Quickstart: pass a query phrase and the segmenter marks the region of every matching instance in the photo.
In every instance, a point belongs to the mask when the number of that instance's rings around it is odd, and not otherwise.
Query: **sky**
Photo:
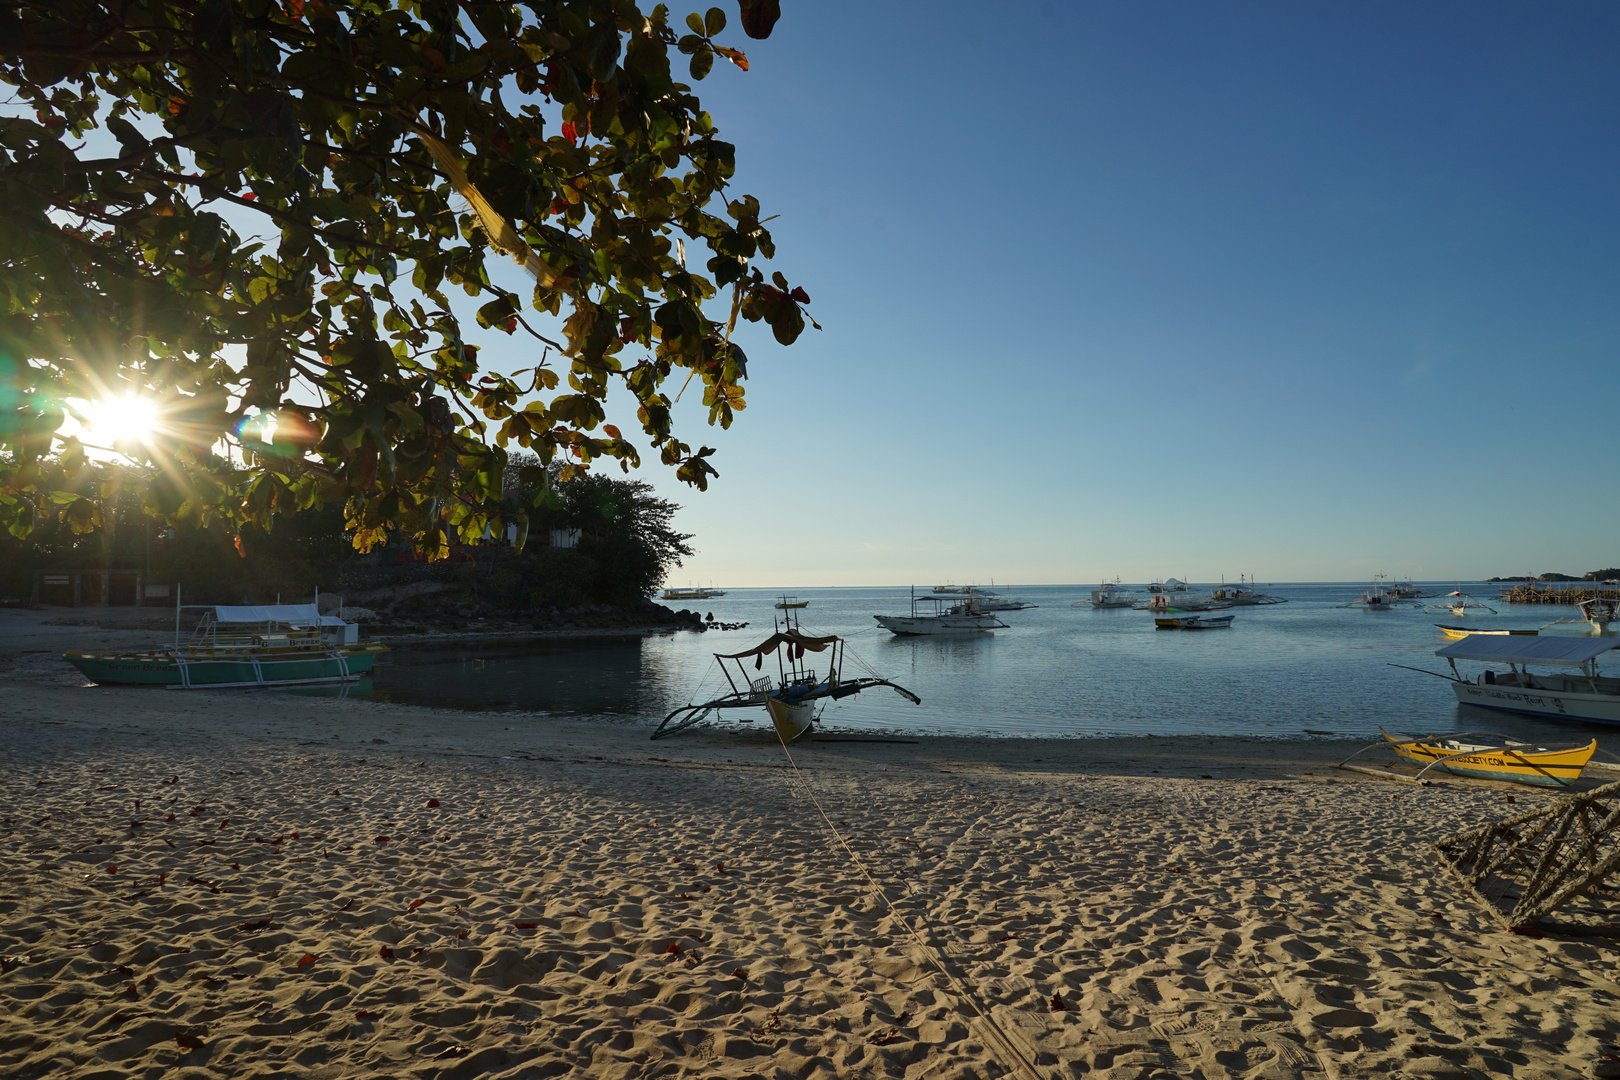
[[[1608,4],[1360,3],[865,3],[789,0],[770,40],[748,41],[735,24],[721,39],[749,53],[749,73],[722,64],[696,88],[739,158],[735,186],[775,213],[776,268],[808,291],[820,330],[783,349],[756,325],[738,334],[751,359],[747,409],[729,431],[705,428],[696,392],[676,408],[684,439],[714,446],[720,477],[700,494],[651,461],[642,474],[682,507],[675,521],[698,550],[670,582],[742,586],[1143,581],[1155,578],[1364,581],[1379,572],[1432,580],[1553,571],[1576,573],[1620,564],[1620,505],[1611,497],[1620,285],[1620,67],[1611,62],[1620,9]]]
[[[767,586],[1097,583],[1102,580],[1366,581],[1377,573],[1432,581],[1620,566],[1620,501],[1609,495],[1620,390],[1620,64],[1620,5],[1592,4],[1190,2],[1113,3],[789,0],[769,41],[744,38],[733,0],[721,0],[732,25],[718,40],[748,52],[748,73],[722,62],[695,89],[738,156],[732,193],[759,197],[777,245],[776,269],[810,293],[816,329],[784,349],[761,324],[741,324],[736,338],[749,354],[748,407],[729,430],[707,428],[699,389],[676,404],[677,434],[713,448],[720,476],[699,493],[646,453],[640,476],[682,507],[675,521],[697,550],[668,583]],[[490,366],[513,371],[538,360],[521,335],[481,337]],[[638,431],[626,394],[609,402],[610,422]]]

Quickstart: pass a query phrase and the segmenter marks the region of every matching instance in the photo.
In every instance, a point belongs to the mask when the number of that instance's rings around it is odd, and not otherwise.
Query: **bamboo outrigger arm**
[[[681,706],[671,711],[663,720],[650,737],[654,740],[677,733],[701,722],[713,712],[729,708],[762,707],[769,691],[751,689],[746,692],[732,693],[706,702]],[[891,688],[914,704],[921,704],[921,698],[907,689],[886,679],[866,677],[839,682],[824,691],[805,695],[797,700],[807,703],[818,700],[836,700],[857,694],[865,690],[883,686]]]

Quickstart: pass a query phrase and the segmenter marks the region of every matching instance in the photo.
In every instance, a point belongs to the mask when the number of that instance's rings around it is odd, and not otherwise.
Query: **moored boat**
[[[1117,580],[1112,584],[1104,583],[1092,590],[1088,601],[1076,602],[1073,606],[1089,606],[1099,609],[1128,608],[1135,606],[1135,601],[1130,591],[1124,588]]]
[[[1426,672],[1449,681],[1458,703],[1493,710],[1551,718],[1620,724],[1620,679],[1602,677],[1597,670],[1597,658],[1620,644],[1620,637],[1590,637],[1501,635],[1470,634],[1436,649],[1435,655],[1447,659],[1452,673]],[[1508,665],[1506,673],[1488,668],[1471,681],[1457,673],[1457,660]],[[1548,674],[1530,672],[1531,666],[1561,669]]]
[[[1441,624],[1436,624],[1437,629],[1442,631],[1448,638],[1459,639],[1472,635],[1503,636],[1521,635],[1526,636],[1539,636],[1539,629],[1477,629]]]
[[[734,709],[756,710],[763,707],[784,744],[802,736],[818,718],[817,706],[885,685],[918,705],[921,699],[910,691],[873,673],[849,678],[845,673],[851,664],[864,669],[865,665],[848,652],[846,640],[835,635],[819,636],[803,632],[790,609],[770,636],[754,648],[733,654],[714,654],[716,664],[726,682],[727,691],[703,702],[688,704],[670,711],[650,738],[658,739],[697,724],[713,713]],[[761,671],[767,657],[775,657],[779,675],[752,677],[749,670]],[[826,668],[820,673],[806,665],[806,654],[825,656]]]
[[[315,603],[302,605],[214,606],[202,608],[177,608],[177,621],[185,609],[204,613],[189,640],[171,645],[133,651],[106,650],[66,652],[64,657],[94,683],[105,685],[150,685],[178,689],[255,687],[353,681],[370,672],[377,654],[388,651],[381,643],[358,641],[358,627],[335,616],[321,616]]]
[[[995,616],[980,608],[978,597],[947,598],[932,596],[917,597],[913,589],[909,616],[874,615],[875,622],[898,635],[955,635],[985,632],[1009,627]]]
[[[1235,617],[1230,615],[1217,617],[1198,615],[1174,615],[1166,617],[1155,617],[1156,629],[1198,630],[1230,627]]]
[[[1467,777],[1509,781],[1538,786],[1568,787],[1578,780],[1584,768],[1598,748],[1595,738],[1584,744],[1546,746],[1528,743],[1489,733],[1461,733],[1453,735],[1400,738],[1380,729],[1386,743],[1397,755],[1421,767],[1417,780],[1432,768]]]

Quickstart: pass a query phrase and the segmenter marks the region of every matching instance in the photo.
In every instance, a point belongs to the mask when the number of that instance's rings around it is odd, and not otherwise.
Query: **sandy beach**
[[[1332,770],[1357,744],[1189,739],[1005,740],[936,737],[882,743],[829,730],[788,757],[767,733],[695,732],[651,744],[647,725],[449,712],[294,694],[91,688],[58,657],[62,648],[151,639],[151,631],[53,624],[34,613],[0,613],[0,1074],[10,1077],[782,1077],[1450,1077],[1587,1078],[1620,1039],[1620,942],[1505,933],[1432,858],[1432,839],[1552,801],[1540,790],[1452,778],[1423,789]]]

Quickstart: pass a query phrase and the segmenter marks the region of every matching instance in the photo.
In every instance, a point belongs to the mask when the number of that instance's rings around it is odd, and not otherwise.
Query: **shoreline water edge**
[[[1438,837],[1553,802],[1557,793],[1456,778],[1421,789],[1332,770],[1358,743],[1331,739],[882,737],[831,732],[786,755],[767,733],[699,732],[649,744],[646,723],[456,712],[296,694],[87,687],[52,651],[69,630],[80,648],[125,631],[38,626],[0,646],[0,960],[0,1071],[9,1076],[232,1076],[976,1077],[1005,1075],[1228,1078],[1423,1076],[1590,1077],[1620,1036],[1616,942],[1505,933],[1426,850]]]

